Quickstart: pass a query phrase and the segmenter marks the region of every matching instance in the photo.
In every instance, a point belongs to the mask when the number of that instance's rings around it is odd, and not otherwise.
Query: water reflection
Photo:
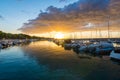
[[[80,52],[79,48],[81,47],[78,46],[74,47],[68,46],[64,46],[64,50],[72,50],[77,54],[79,58],[84,59],[91,59],[91,57],[98,57],[104,60],[110,60],[114,63],[115,63],[119,65],[120,64],[120,60],[116,60],[112,59],[109,57],[111,55],[109,53],[111,52],[106,52],[105,54],[101,53],[103,54],[90,53],[87,51]],[[120,44],[116,43],[113,43],[114,47],[117,49],[118,48],[119,49],[120,48]]]
[[[72,50],[64,50],[64,48],[53,43],[54,42],[42,41],[37,41],[39,42],[34,42],[28,45],[19,47],[15,47],[8,49],[10,50],[5,50],[0,52],[0,80],[13,80],[11,79],[17,80],[21,79],[22,80],[61,80],[101,80],[120,80],[120,76],[119,78],[120,73],[120,69],[119,65],[113,64],[110,60],[102,58],[96,57],[86,54],[77,54]]]
[[[95,77],[94,74],[99,74],[95,76],[100,79],[101,79],[100,75],[102,75],[103,77],[103,74],[106,75],[105,78],[111,80],[109,79],[113,79],[113,76],[116,76],[112,74],[115,72],[116,73],[118,74],[116,75],[120,74],[118,71],[120,70],[119,66],[117,65],[112,64],[112,62],[106,58],[105,59],[103,58],[96,57],[86,54],[75,54],[72,50],[68,51],[70,50],[65,50],[60,46],[58,46],[52,42],[45,41],[43,42],[39,42],[33,43],[28,46],[23,48],[23,51],[28,55],[35,58],[38,62],[40,64],[47,66],[50,70],[54,71],[58,70],[62,70],[63,72],[66,71],[68,72],[67,75],[71,75],[75,76],[74,75],[78,76],[78,78],[82,78],[84,77],[89,79],[89,78],[93,79]],[[113,67],[114,65],[114,72],[112,71],[111,70]],[[111,78],[108,77],[108,75],[110,76],[111,74]],[[104,70],[105,71],[98,71],[100,70]],[[100,74],[98,73],[100,72]],[[118,79],[117,77],[116,79]],[[104,72],[106,73],[103,73]]]

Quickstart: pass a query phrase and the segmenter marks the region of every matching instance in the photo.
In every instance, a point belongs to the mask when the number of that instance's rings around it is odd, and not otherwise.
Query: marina
[[[68,50],[72,50],[78,53],[78,54],[81,53],[89,53],[95,55],[99,55],[97,56],[102,55],[108,55],[111,56],[109,55],[114,53],[112,52],[118,52],[118,55],[120,54],[120,49],[119,45],[120,45],[117,40],[117,43],[115,39],[115,41],[102,40],[96,41],[98,40],[91,40],[93,41],[89,40],[73,40],[69,39],[67,40],[53,40],[53,42],[54,42],[58,45],[60,45],[64,47],[64,49]],[[120,57],[118,56],[116,55],[118,60],[120,60]]]
[[[120,0],[0,0],[0,80],[120,80]]]
[[[26,45],[10,47],[5,49],[0,50],[0,80],[9,80],[14,78],[14,80],[18,80],[20,79],[24,80],[24,78],[30,80],[40,80],[38,79],[47,80],[62,80],[60,79],[67,80],[94,80],[102,80],[100,79],[106,80],[104,79],[111,80],[119,80],[120,78],[118,75],[120,74],[120,66],[118,63],[111,60],[110,57],[105,55],[99,56],[90,55],[90,53],[77,53],[72,50],[66,50],[61,46],[59,46],[54,43],[50,41],[36,41]]]
[[[33,41],[37,41],[37,39],[20,39],[22,40],[18,39],[10,39],[8,40],[0,40],[0,49],[8,48],[9,47],[23,44],[33,42]]]
[[[75,40],[71,39],[43,39],[43,41],[45,40],[54,42],[56,45],[61,46],[66,50],[72,50],[78,54],[81,53],[85,54],[83,53],[89,53],[90,55],[99,56],[105,55],[110,56],[111,59],[115,59],[119,61],[117,62],[120,63],[120,55],[119,57],[120,51],[120,46],[119,41],[115,39],[114,41],[112,40],[110,41],[106,40],[102,40],[98,39],[100,40],[93,39],[95,40],[91,39],[93,40],[88,39],[90,40],[86,39],[87,40],[80,39],[82,40],[78,39],[80,40],[76,39],[77,40],[73,39]],[[20,39],[22,40],[16,39],[12,39],[10,40],[1,40],[0,43],[0,49],[4,49],[5,48],[17,46],[22,45],[28,44],[32,42],[41,41],[38,39]]]

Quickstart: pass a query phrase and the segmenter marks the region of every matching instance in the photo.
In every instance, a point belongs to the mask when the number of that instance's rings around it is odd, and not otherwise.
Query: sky
[[[47,33],[49,37],[51,35],[48,33],[55,34],[54,32],[62,32],[72,34],[70,33],[82,32],[87,31],[90,38],[91,32],[89,31],[93,31],[93,32],[102,30],[103,35],[104,35],[104,31],[106,34],[108,30],[108,22],[109,24],[111,33],[113,33],[110,35],[115,35],[115,31],[117,35],[120,30],[120,0],[0,0],[0,30],[7,31],[5,32],[17,33],[22,32],[22,33],[39,35],[41,34],[46,36]],[[105,38],[107,35],[104,36]]]
[[[74,2],[74,1],[78,1],[76,0],[71,0],[63,2],[59,0],[0,0],[0,30],[7,32],[13,33],[17,33],[22,32],[18,30],[19,28],[23,26],[24,23],[28,22],[28,20],[34,19],[38,16],[41,11],[46,11],[46,9],[50,6],[54,6],[60,8],[64,7],[64,6]]]

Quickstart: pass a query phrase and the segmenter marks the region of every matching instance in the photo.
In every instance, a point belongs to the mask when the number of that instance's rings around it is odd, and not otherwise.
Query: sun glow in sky
[[[59,39],[63,39],[64,38],[64,34],[60,32],[59,32],[55,34],[54,38]]]
[[[5,32],[16,33],[23,33],[27,34],[32,35],[43,37],[62,38],[69,38],[67,37],[74,38],[90,38],[97,37],[95,38],[102,37],[107,37],[108,25],[108,18],[109,20],[110,32],[110,36],[113,37],[119,37],[118,34],[120,34],[120,9],[120,0],[62,0],[64,1],[58,0],[0,0],[0,30]],[[109,19],[108,17],[108,12],[110,17]],[[53,33],[56,32],[58,33]]]

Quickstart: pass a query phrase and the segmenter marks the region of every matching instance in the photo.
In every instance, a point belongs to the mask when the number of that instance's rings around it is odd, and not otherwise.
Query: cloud
[[[1,14],[0,16],[0,19],[3,20],[4,20],[4,18]]]
[[[54,31],[72,32],[87,30],[86,25],[84,24],[88,24],[90,23],[94,25],[94,27],[96,27],[100,29],[107,29],[108,17],[109,15],[110,17],[109,21],[113,23],[109,24],[111,25],[111,29],[118,29],[120,26],[117,24],[119,24],[120,16],[120,0],[78,0],[78,1],[74,3],[64,7],[65,8],[59,8],[52,6],[48,7],[45,12],[43,12],[41,11],[39,15],[36,19],[30,20],[29,21],[29,22],[24,24],[19,30],[26,33],[42,33]],[[92,27],[88,29],[94,29]],[[99,23],[99,27],[98,25]]]
[[[25,10],[21,10],[21,13],[28,14],[31,12]]]

